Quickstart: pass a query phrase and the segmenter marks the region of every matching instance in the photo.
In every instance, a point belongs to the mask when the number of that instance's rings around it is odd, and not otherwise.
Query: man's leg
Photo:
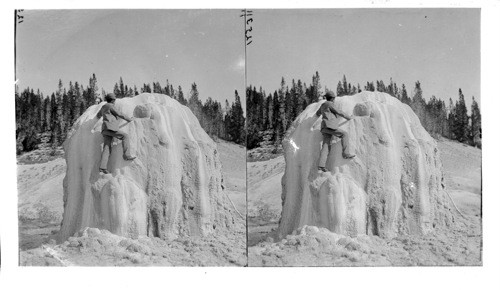
[[[129,152],[130,145],[129,140],[128,134],[120,130],[116,131],[117,132],[113,131],[106,130],[102,133],[113,137],[122,140],[123,154],[124,159],[128,160],[132,160],[136,158],[132,156],[131,156]]]
[[[325,168],[326,163],[329,153],[331,149],[331,141],[332,135],[326,133],[322,133],[323,137],[322,149],[321,150],[319,164],[318,166],[321,168]]]
[[[103,150],[101,155],[100,170],[106,170],[107,172],[107,166],[109,158],[109,157],[111,154],[111,147],[113,138],[114,137],[103,134],[104,141]]]
[[[131,158],[131,156],[129,152],[130,145],[129,138],[128,134],[120,130],[116,132],[116,138],[122,140],[123,154],[124,158],[127,159]]]
[[[351,154],[350,151],[349,136],[347,132],[341,129],[335,129],[337,130],[333,130],[332,135],[333,135],[342,139],[341,140],[343,155],[344,158],[351,158],[355,156],[356,155]]]

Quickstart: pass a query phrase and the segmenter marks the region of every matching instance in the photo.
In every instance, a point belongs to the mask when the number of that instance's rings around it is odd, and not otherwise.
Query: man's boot
[[[327,172],[327,169],[324,167],[320,167],[322,166],[318,167],[318,171],[319,170],[323,172]]]
[[[344,159],[351,159],[355,157],[357,155],[349,154],[345,154],[343,153],[342,155]]]
[[[137,158],[135,157],[137,156],[123,156],[124,160],[131,161]]]

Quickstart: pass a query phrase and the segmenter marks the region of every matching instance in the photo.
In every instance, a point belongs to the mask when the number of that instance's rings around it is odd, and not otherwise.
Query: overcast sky
[[[417,79],[421,82],[424,96],[427,100],[433,95],[445,100],[458,98],[458,89],[462,88],[468,107],[473,95],[479,103],[480,93],[480,9],[323,9],[321,10],[254,10],[252,28],[253,42],[248,46],[247,57],[248,83],[258,87],[261,86],[269,93],[279,88],[281,77],[291,86],[292,78],[301,80],[310,85],[314,71],[319,71],[322,85],[334,90],[345,73],[348,82],[363,86],[368,81],[383,80],[387,85],[391,77],[400,86],[404,82],[410,94]]]
[[[234,101],[234,90],[238,90],[240,96],[244,96],[244,64],[243,25],[239,10],[24,10],[25,21],[18,26],[17,35],[17,71],[18,85],[22,89],[28,86],[40,90],[46,95],[56,90],[59,78],[67,88],[70,81],[77,81],[86,86],[92,73],[96,74],[99,87],[111,91],[121,75],[125,84],[140,87],[146,82],[159,81],[164,87],[167,79],[176,87],[180,84],[187,98],[192,83],[196,81],[202,101],[209,96],[223,102],[226,98],[230,102]]]
[[[391,76],[398,85],[405,83],[409,92],[413,90],[415,81],[420,80],[426,100],[435,95],[442,99],[456,98],[461,87],[469,107],[473,95],[480,102],[480,9],[344,9],[254,10],[252,28],[253,41],[247,48],[248,85],[262,86],[268,93],[278,89],[282,75],[290,86],[292,78],[300,79],[310,85],[314,71],[319,71],[322,85],[334,90],[344,74],[349,82],[363,86],[366,82],[381,79],[387,84]],[[176,86],[181,85],[187,97],[192,82],[197,82],[202,101],[210,96],[222,102],[226,99],[233,102],[235,88],[243,98],[244,74],[244,50],[242,42],[242,21],[237,10],[26,10],[25,21],[17,27],[17,77],[21,90],[27,86],[40,89],[45,95],[54,92],[60,77],[66,87],[71,79],[86,85],[91,74],[96,73],[99,86],[110,92],[121,75],[126,84],[141,86],[143,82],[160,81],[163,86],[167,79]]]

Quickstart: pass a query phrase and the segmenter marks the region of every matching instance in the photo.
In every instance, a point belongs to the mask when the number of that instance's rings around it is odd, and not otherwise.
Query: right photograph
[[[246,19],[246,100],[247,134],[247,232],[249,266],[482,266],[482,188],[480,38],[481,9],[475,8],[407,9],[253,9]]]

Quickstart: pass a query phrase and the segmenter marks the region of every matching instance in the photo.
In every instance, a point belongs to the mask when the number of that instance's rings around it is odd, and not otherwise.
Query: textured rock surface
[[[352,236],[364,234],[392,237],[403,234],[423,234],[431,232],[435,226],[446,226],[453,221],[449,200],[443,190],[442,167],[436,142],[422,127],[418,118],[409,107],[396,99],[384,93],[372,92],[363,92],[356,95],[336,99],[335,103],[337,107],[348,114],[355,114],[354,120],[347,122],[341,121],[341,128],[349,133],[352,149],[357,156],[351,160],[342,159],[340,139],[334,143],[327,162],[328,173],[319,173],[317,168],[322,137],[320,131],[321,118],[316,118],[315,113],[322,102],[314,103],[307,107],[291,126],[284,141],[286,167],[282,182],[282,192],[283,208],[278,233],[282,237],[305,225],[321,226],[337,233]]]
[[[115,108],[129,116],[133,115],[137,118],[129,124],[122,120],[121,130],[129,134],[132,154],[138,157],[133,161],[123,161],[121,141],[115,139],[108,168],[112,174],[100,175],[98,169],[103,140],[100,130],[102,120],[97,119],[96,115],[102,104],[90,107],[76,122],[64,145],[67,168],[64,184],[64,212],[59,239],[63,241],[85,227],[92,227],[108,230],[112,233],[127,237],[147,236],[168,239],[184,236],[204,236],[213,232],[217,229],[227,229],[235,223],[227,197],[221,193],[222,187],[221,165],[215,144],[203,130],[198,121],[189,109],[166,95],[150,94],[142,94],[133,98],[117,99]]]
[[[253,267],[272,266],[270,267],[291,266],[381,266],[461,266],[482,265],[481,228],[479,218],[471,216],[467,219],[457,216],[456,227],[451,227],[452,230],[439,229],[427,235],[420,236],[414,235],[403,235],[388,239],[383,239],[377,236],[360,235],[356,237],[351,237],[340,234],[334,233],[324,228],[318,228],[314,226],[305,226],[296,230],[282,239],[274,241],[270,238],[249,249],[249,266]]]
[[[141,236],[137,238],[129,238],[113,234],[106,230],[101,230],[94,228],[85,228],[76,233],[66,241],[57,245],[53,240],[37,248],[21,252],[20,259],[20,264],[24,266],[241,266],[246,265],[246,259],[244,243],[244,239],[240,239],[237,235],[220,235],[215,234],[202,237],[185,237],[167,241],[154,237]]]

